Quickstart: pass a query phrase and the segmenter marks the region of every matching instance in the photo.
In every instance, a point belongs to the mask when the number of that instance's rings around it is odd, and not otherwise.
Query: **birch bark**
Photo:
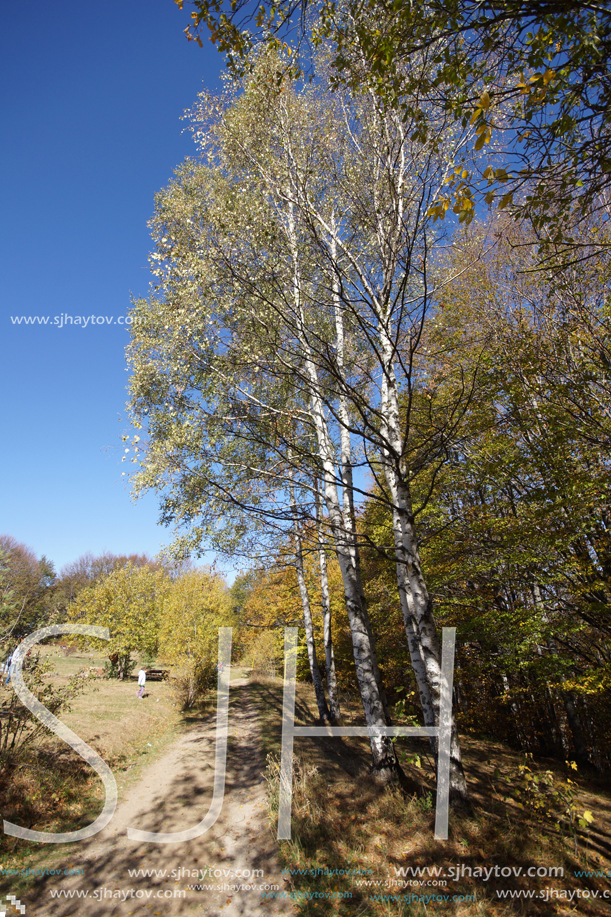
[[[382,321],[380,327],[381,348],[384,358],[382,392],[383,439],[387,444],[383,451],[384,472],[392,503],[393,528],[398,586],[411,659],[426,725],[438,725],[442,681],[441,668],[441,650],[438,639],[431,600],[421,566],[413,517],[411,497],[402,458],[403,448],[400,421],[400,412],[393,357],[393,349]],[[468,796],[461,755],[456,719],[453,712],[450,757],[450,799],[457,801],[466,801]],[[432,746],[436,757],[436,742],[432,741]]]
[[[345,518],[338,492],[332,445],[324,409],[324,403],[318,373],[306,332],[302,286],[294,209],[289,190],[287,230],[293,259],[293,285],[294,313],[297,318],[297,331],[309,386],[310,412],[315,432],[322,473],[323,493],[342,577],[347,613],[350,627],[357,678],[367,726],[388,726],[388,716],[369,618],[364,598],[352,522]],[[400,770],[392,740],[386,736],[371,736],[370,743],[372,751],[374,776],[385,782],[392,781],[398,778]],[[348,465],[348,458],[342,451],[342,469]]]
[[[319,560],[321,599],[323,619],[323,626],[327,685],[331,717],[336,725],[341,725],[341,712],[336,677],[332,633],[332,624],[327,562],[323,530],[323,509],[317,480],[314,484],[316,505],[316,526]]]
[[[312,679],[321,723],[330,723],[329,711],[325,696],[318,663],[314,635],[314,630],[308,591],[305,575],[303,553],[303,544],[299,526],[298,509],[295,493],[294,474],[291,468],[289,472],[289,489],[293,521],[293,531],[296,571],[304,619],[309,666]]]

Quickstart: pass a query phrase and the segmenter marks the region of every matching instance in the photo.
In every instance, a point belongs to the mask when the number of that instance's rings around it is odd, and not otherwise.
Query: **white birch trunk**
[[[329,711],[325,697],[317,658],[311,609],[304,568],[303,555],[303,548],[299,525],[292,468],[289,473],[289,487],[293,520],[293,528],[296,571],[303,613],[309,666],[312,679],[321,723],[330,723]]]
[[[300,537],[296,533],[295,538],[296,542],[295,549],[297,577],[303,611],[309,666],[312,679],[321,723],[329,723],[331,720],[327,704],[317,659],[312,616],[304,570],[302,545]]]
[[[379,329],[381,346],[384,357],[382,391],[383,437],[388,445],[383,451],[384,470],[393,505],[393,530],[398,583],[408,643],[426,725],[438,725],[442,677],[441,672],[441,652],[434,619],[431,599],[428,592],[419,557],[409,487],[405,480],[405,469],[401,467],[403,448],[400,423],[400,412],[394,364],[394,351],[384,323],[380,322]],[[450,757],[450,798],[456,801],[467,801],[468,796],[461,756],[456,719],[453,712]],[[436,756],[436,741],[433,745]]]
[[[341,725],[341,713],[336,679],[333,644],[330,599],[328,580],[327,561],[322,526],[322,508],[320,495],[317,482],[315,482],[316,513],[321,595],[327,684],[330,713],[335,725]]]
[[[360,591],[360,598],[372,644],[374,639],[366,604],[362,581],[359,552],[357,546],[357,534],[354,507],[354,493],[349,408],[349,401],[345,393],[340,392],[338,400],[338,415],[340,430],[340,471],[342,486],[342,496],[344,524],[351,532],[350,545],[352,558]],[[343,380],[345,376],[344,360],[345,356],[345,338],[342,305],[339,293],[337,277],[334,273],[332,280],[332,289],[336,338],[335,352],[339,379]],[[376,678],[384,710],[387,726],[392,724],[384,685],[376,657],[374,661]],[[335,219],[332,214],[331,221],[330,251],[333,264],[337,262],[337,244]]]
[[[361,580],[356,558],[356,548],[351,522],[344,518],[338,492],[332,446],[324,410],[324,405],[316,366],[306,337],[293,206],[291,202],[288,209],[288,228],[293,257],[293,291],[295,310],[298,322],[298,334],[309,384],[310,412],[315,431],[322,472],[323,491],[341,573],[352,640],[356,672],[367,726],[388,726],[388,712],[381,686],[381,681],[370,623],[366,608]],[[392,741],[388,736],[370,736],[370,743],[372,751],[374,775],[385,782],[397,779],[401,772]]]

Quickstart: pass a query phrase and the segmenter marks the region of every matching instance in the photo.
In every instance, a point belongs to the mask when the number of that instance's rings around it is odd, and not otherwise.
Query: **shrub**
[[[7,686],[2,693],[6,694],[0,706],[0,769],[4,769],[22,757],[28,748],[32,747],[39,735],[46,732],[47,728],[21,701],[11,687]],[[85,682],[82,672],[72,676],[67,685],[57,686],[50,683],[47,677],[53,668],[48,661],[42,660],[39,654],[24,661],[23,669],[24,679],[28,688],[53,715],[59,716],[61,712],[68,711],[73,698],[84,690]]]
[[[172,682],[176,701],[183,710],[188,710],[204,698],[208,691],[216,686],[217,670],[212,658],[198,660],[190,665],[185,665],[174,677]]]

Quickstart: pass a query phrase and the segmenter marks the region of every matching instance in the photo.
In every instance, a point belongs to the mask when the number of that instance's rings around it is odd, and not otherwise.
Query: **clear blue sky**
[[[133,504],[121,473],[121,433],[127,430],[124,349],[129,333],[119,325],[60,326],[51,324],[56,315],[125,317],[132,294],[147,293],[149,238],[146,224],[153,211],[154,195],[169,179],[175,166],[196,150],[180,116],[203,87],[217,88],[224,61],[212,45],[199,48],[182,34],[190,16],[168,0],[62,0],[0,4],[0,71],[2,84],[0,162],[0,365],[2,400],[2,448],[0,456],[0,534],[9,534],[53,560],[57,569],[86,552],[156,553],[171,533],[157,525],[157,501],[152,495]],[[11,316],[50,316],[48,326],[13,325]]]

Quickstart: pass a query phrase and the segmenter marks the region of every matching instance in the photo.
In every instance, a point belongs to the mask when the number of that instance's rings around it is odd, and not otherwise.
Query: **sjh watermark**
[[[10,316],[12,325],[39,325],[55,327],[59,329],[67,327],[77,327],[84,328],[96,326],[129,326],[138,324],[141,319],[137,316],[132,315],[120,316],[111,316],[93,315],[85,316],[63,313],[56,316]]]
[[[0,898],[0,917],[6,917],[7,911],[8,909],[12,913],[18,913],[25,916],[26,910],[25,906],[13,895],[9,894],[6,897],[6,903],[4,898]]]
[[[435,727],[307,727],[295,725],[295,694],[298,628],[285,628],[284,667],[279,808],[277,838],[291,839],[293,748],[294,737],[322,736],[327,737],[418,736],[437,737],[437,784],[435,838],[445,840],[448,836],[450,746],[451,739],[452,694],[455,642],[455,628],[443,628],[439,724]],[[4,834],[36,842],[51,844],[75,842],[94,836],[112,820],[117,804],[117,785],[111,770],[98,754],[46,708],[26,687],[22,671],[23,662],[29,651],[44,638],[64,634],[75,634],[110,640],[110,631],[106,628],[81,624],[61,624],[41,628],[23,640],[14,653],[12,683],[16,694],[35,717],[63,740],[96,771],[104,786],[105,802],[101,813],[91,824],[75,831],[55,833],[31,830],[3,820]],[[128,827],[128,839],[145,843],[185,843],[202,835],[214,825],[220,815],[224,796],[227,756],[229,694],[229,675],[231,662],[232,628],[220,627],[219,632],[217,690],[217,713],[213,796],[208,813],[197,825],[178,832],[151,832]]]

